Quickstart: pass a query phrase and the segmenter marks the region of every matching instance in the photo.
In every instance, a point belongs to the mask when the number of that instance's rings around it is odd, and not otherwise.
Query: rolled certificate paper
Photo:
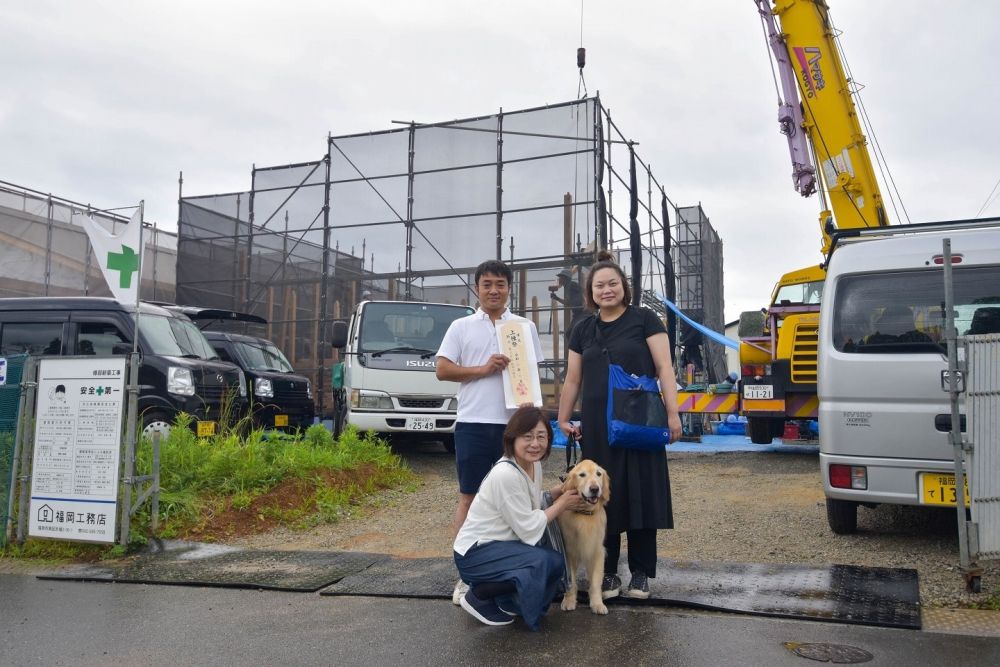
[[[497,333],[500,351],[511,360],[503,372],[505,403],[507,408],[512,409],[527,403],[542,407],[542,397],[539,378],[538,363],[531,340],[530,323],[523,320],[503,323],[497,329]]]

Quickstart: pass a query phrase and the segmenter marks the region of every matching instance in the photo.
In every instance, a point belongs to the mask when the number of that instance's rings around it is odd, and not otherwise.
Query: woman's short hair
[[[515,455],[514,443],[516,438],[532,431],[539,423],[543,424],[546,432],[547,440],[546,447],[543,459],[547,458],[552,450],[553,432],[548,416],[544,410],[534,406],[522,406],[516,410],[507,423],[503,435],[503,447],[504,455],[513,459]]]
[[[598,253],[596,262],[591,266],[585,282],[584,296],[588,310],[597,311],[598,307],[593,297],[593,286],[594,276],[596,272],[602,269],[609,268],[617,272],[622,282],[624,293],[623,302],[626,306],[632,303],[631,291],[629,282],[622,268],[614,261],[612,253],[606,250],[603,250]]]

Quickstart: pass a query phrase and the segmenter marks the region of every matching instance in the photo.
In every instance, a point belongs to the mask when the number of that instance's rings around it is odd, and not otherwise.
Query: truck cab
[[[475,313],[473,308],[461,305],[404,301],[364,301],[356,307],[348,322],[333,322],[333,347],[343,349],[344,360],[333,370],[335,397],[334,432],[337,436],[348,423],[363,431],[369,430],[385,435],[440,440],[449,451],[454,451],[453,435],[457,416],[457,383],[441,381],[436,378],[436,354],[445,333],[454,320]]]
[[[821,267],[813,266],[785,274],[774,288],[770,306],[766,312],[762,329],[745,334],[742,326],[739,352],[741,369],[741,411],[747,417],[749,434],[753,443],[765,444],[782,435],[786,419],[814,419],[816,414],[817,350],[817,336],[825,273]]]

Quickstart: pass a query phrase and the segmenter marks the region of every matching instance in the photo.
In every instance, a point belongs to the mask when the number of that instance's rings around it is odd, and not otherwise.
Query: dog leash
[[[577,442],[571,435],[567,437],[566,452],[566,468],[563,474],[559,476],[560,481],[565,481],[567,473],[575,466],[578,461],[577,452]]]

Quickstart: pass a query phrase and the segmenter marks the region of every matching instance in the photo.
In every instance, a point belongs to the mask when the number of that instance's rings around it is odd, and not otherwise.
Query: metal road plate
[[[358,572],[387,557],[383,555],[355,552],[217,550],[207,551],[190,544],[184,548],[140,556],[128,562],[103,564],[99,567],[90,566],[79,570],[71,570],[54,575],[46,575],[38,578],[132,583],[209,586],[307,592],[316,591],[354,573]]]
[[[916,570],[835,565],[831,566],[701,562],[677,562],[661,559],[658,564],[657,577],[649,581],[652,596],[646,600],[633,600],[621,597],[608,600],[608,604],[677,605],[769,616],[915,629],[920,629],[919,591]],[[404,559],[391,558],[349,576],[321,591],[321,595],[363,595],[392,597],[449,598],[456,580],[454,561],[446,558]],[[630,574],[622,572],[622,581],[627,585]]]
[[[450,599],[457,579],[457,573],[453,559],[441,558],[422,558],[418,559],[390,558],[379,562],[364,570],[347,576],[319,593],[326,596],[353,595]]]

